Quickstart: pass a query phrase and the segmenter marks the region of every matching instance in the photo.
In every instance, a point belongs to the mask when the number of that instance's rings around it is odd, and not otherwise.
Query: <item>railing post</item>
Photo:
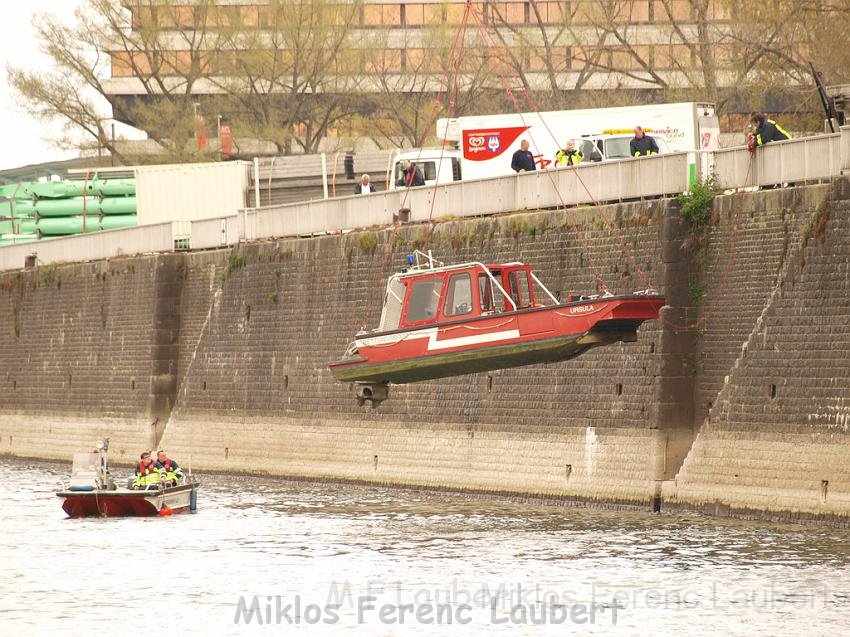
[[[327,163],[327,158],[325,153],[321,153],[322,177],[323,186],[324,200],[329,198],[328,184]]]
[[[846,172],[850,172],[850,125],[840,127],[840,169],[842,173]]]
[[[259,208],[261,203],[260,186],[260,169],[259,158],[255,157],[253,161],[254,180],[255,200],[255,207]]]

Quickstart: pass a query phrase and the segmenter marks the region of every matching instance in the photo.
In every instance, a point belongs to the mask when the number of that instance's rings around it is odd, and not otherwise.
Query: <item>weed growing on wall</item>
[[[694,231],[703,230],[708,228],[711,217],[712,201],[718,193],[713,175],[705,180],[695,182],[688,193],[678,195],[677,199],[681,209],[681,214],[690,224]]]
[[[245,257],[231,252],[228,258],[227,264],[224,270],[221,272],[220,277],[222,281],[226,281],[231,274],[245,266],[247,261]]]
[[[376,234],[371,232],[364,232],[358,238],[358,245],[363,252],[367,254],[374,254],[378,242],[378,238]]]
[[[680,194],[677,198],[682,216],[689,226],[689,230],[682,246],[691,253],[696,272],[692,271],[691,276],[701,277],[706,265],[708,250],[708,239],[710,228],[713,199],[719,193],[713,176],[705,180],[695,182],[688,193]],[[694,303],[698,303],[704,295],[703,284],[694,282],[689,286],[689,297]]]

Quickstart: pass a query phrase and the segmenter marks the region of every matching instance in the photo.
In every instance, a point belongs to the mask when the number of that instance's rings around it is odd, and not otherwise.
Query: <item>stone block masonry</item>
[[[841,220],[848,206],[847,183],[716,198],[708,242],[698,250],[675,202],[666,200],[458,221],[438,220],[427,246],[444,262],[526,260],[556,295],[595,292],[600,279],[615,293],[654,287],[668,296],[661,320],[644,324],[636,342],[593,350],[572,361],[393,387],[390,399],[376,409],[358,408],[349,386],[334,382],[327,368],[360,329],[377,325],[387,276],[404,264],[404,255],[426,244],[423,225],[316,238],[257,242],[228,250],[134,258],[40,269],[0,277],[0,454],[63,458],[109,434],[119,460],[133,461],[141,448],[160,445],[201,469],[541,496],[605,504],[695,508],[720,512],[766,511],[771,515],[824,517],[828,509],[803,506],[824,481],[830,519],[850,515],[841,471],[816,479],[814,471],[846,444],[832,419],[841,419],[841,392],[812,387],[827,380],[796,356],[778,360],[794,329],[803,333],[808,345],[828,331],[848,340],[848,327],[827,321],[826,299],[848,298],[846,265],[828,269],[849,251]],[[789,277],[806,282],[821,301],[786,303]],[[828,365],[832,387],[848,387],[847,352]],[[774,342],[755,329],[775,317],[786,335]],[[741,363],[741,347],[764,350],[755,369]],[[763,406],[742,388],[770,392],[773,384],[779,397]],[[792,402],[785,384],[800,382]],[[834,354],[818,348],[821,363]],[[763,443],[768,455],[754,452]]]
[[[37,457],[68,459],[73,451],[90,449],[98,437],[110,436],[112,456],[116,461],[133,462],[141,449],[154,447],[168,415],[168,359],[173,356],[167,341],[177,341],[179,326],[172,316],[165,298],[179,298],[179,289],[167,281],[176,261],[172,255],[83,264],[45,267],[0,277],[0,452]]]
[[[740,284],[730,288],[729,301],[739,303],[751,327],[721,379],[710,379],[721,386],[686,462],[675,482],[664,486],[667,506],[682,506],[714,512],[787,518],[813,518],[846,524],[850,509],[850,254],[850,200],[847,181],[841,180],[828,187],[760,195],[761,200],[778,207],[753,213],[774,237],[741,256],[759,287],[758,293]],[[701,352],[709,362],[727,355],[727,348],[716,351],[706,343]],[[759,251],[764,255],[762,264],[752,257]],[[710,375],[705,373],[703,384],[708,385]],[[706,397],[712,393],[703,387]]]

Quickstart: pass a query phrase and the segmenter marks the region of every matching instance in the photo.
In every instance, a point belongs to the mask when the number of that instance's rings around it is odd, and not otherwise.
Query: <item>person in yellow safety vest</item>
[[[773,120],[767,118],[764,113],[756,112],[752,112],[750,121],[754,129],[753,135],[756,146],[762,146],[772,141],[779,141],[788,140],[792,138],[790,134]]]
[[[160,450],[157,454],[157,459],[156,466],[164,471],[167,479],[171,484],[176,485],[179,480],[184,476],[183,471],[175,461],[169,458],[164,450]]]
[[[557,167],[571,165],[575,165],[583,161],[583,155],[580,150],[576,149],[574,140],[571,139],[567,141],[565,149],[559,149],[555,155],[555,164]]]
[[[133,489],[147,489],[160,485],[165,472],[157,466],[151,457],[151,453],[147,451],[141,453],[140,458],[140,462],[136,468],[134,480],[132,484]]]
[[[645,134],[645,132],[640,126],[636,126],[634,130],[634,137],[630,142],[630,153],[632,157],[636,157],[652,155],[659,153],[659,148],[654,138]]]

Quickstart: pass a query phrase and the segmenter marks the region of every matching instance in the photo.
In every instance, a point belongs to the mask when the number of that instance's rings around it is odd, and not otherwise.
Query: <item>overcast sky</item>
[[[48,125],[35,119],[29,115],[26,108],[18,104],[6,80],[6,68],[8,64],[28,68],[50,68],[46,57],[39,52],[39,44],[34,35],[31,22],[36,12],[49,11],[59,15],[65,20],[73,21],[73,11],[84,0],[25,0],[17,1],[3,2],[0,24],[0,72],[3,78],[0,88],[0,169],[17,167],[29,164],[72,157],[76,154],[58,150],[50,144],[51,133],[59,130],[56,126],[51,130]]]

